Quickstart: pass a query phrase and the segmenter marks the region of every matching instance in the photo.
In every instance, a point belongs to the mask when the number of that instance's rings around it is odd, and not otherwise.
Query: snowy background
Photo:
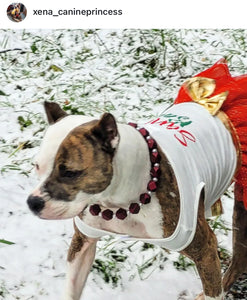
[[[0,30],[0,198],[0,299],[42,300],[59,299],[62,294],[66,269],[66,255],[73,232],[72,220],[56,221],[47,221],[41,220],[31,214],[26,205],[26,199],[37,183],[33,170],[33,158],[38,149],[46,124],[42,103],[46,100],[58,102],[68,113],[90,115],[98,117],[105,111],[113,113],[120,122],[136,121],[158,115],[175,97],[181,84],[188,78],[209,67],[222,57],[227,58],[232,75],[247,74],[247,31],[243,30],[46,30],[21,31]],[[89,277],[82,299],[93,300],[113,298],[119,300],[125,299],[134,300],[172,300],[181,299],[192,300],[201,289],[201,284],[193,263],[176,253],[169,253],[154,246],[137,242],[120,242],[109,237],[99,243],[96,259]],[[222,217],[211,220],[210,223],[218,238],[223,270],[228,262],[231,245],[231,211],[233,203],[230,190],[223,198],[225,213]],[[228,294],[228,299],[247,299],[247,285],[244,279]],[[14,244],[8,245],[6,240]]]

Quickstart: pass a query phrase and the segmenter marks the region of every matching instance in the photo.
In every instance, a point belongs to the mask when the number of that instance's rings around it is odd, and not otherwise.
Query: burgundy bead
[[[148,135],[149,137],[149,132],[144,128],[140,128],[142,129],[139,129],[139,131],[142,135],[145,139]]]
[[[151,150],[157,147],[157,144],[155,140],[151,138],[147,140],[147,143],[150,150]]]
[[[151,180],[152,181],[149,181],[147,188],[148,190],[152,192],[156,191],[157,187],[157,183],[155,181]]]
[[[137,124],[135,123],[129,122],[128,125],[133,126],[131,127],[137,128]]]
[[[153,178],[154,177],[159,178],[161,174],[161,171],[159,166],[155,166],[151,169],[150,174]]]
[[[155,163],[159,163],[161,159],[161,157],[159,153],[157,152],[152,152],[150,155],[150,159],[153,164]]]
[[[129,209],[130,213],[134,214],[138,214],[140,210],[140,205],[137,203],[132,203],[129,207]]]
[[[94,216],[100,215],[99,214],[101,210],[100,206],[97,204],[93,204],[95,205],[91,205],[89,209],[90,213]]]
[[[116,212],[116,217],[121,220],[125,219],[127,216],[127,211],[125,209],[121,208],[119,208]]]
[[[140,195],[140,201],[142,204],[146,204],[150,203],[151,199],[151,197],[148,193],[144,193]]]
[[[102,214],[102,218],[108,221],[109,219],[110,221],[113,217],[113,212],[109,209],[107,209],[103,211]]]

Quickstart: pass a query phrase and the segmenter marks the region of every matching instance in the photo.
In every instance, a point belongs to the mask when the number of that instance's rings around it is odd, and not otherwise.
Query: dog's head
[[[113,174],[112,163],[114,153],[119,141],[119,137],[116,122],[113,116],[106,112],[99,121],[83,116],[68,115],[62,110],[58,104],[54,103],[45,102],[45,111],[50,125],[45,134],[39,153],[36,158],[35,163],[36,171],[41,180],[39,185],[28,198],[27,203],[32,212],[42,218],[49,219],[61,219],[73,217],[79,214],[89,203],[91,197],[102,192],[110,185]]]

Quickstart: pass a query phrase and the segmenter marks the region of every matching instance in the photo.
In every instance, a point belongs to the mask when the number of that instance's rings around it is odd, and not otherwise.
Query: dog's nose
[[[44,208],[45,204],[44,200],[41,197],[35,196],[30,195],[27,200],[27,203],[30,209],[33,213],[37,214]]]

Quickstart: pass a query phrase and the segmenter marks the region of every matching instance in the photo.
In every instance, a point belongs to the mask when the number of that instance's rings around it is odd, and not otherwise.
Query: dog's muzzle
[[[44,207],[45,205],[45,200],[44,202],[43,198],[36,196],[30,195],[27,200],[27,204],[28,204],[30,210],[35,214],[39,214]]]

